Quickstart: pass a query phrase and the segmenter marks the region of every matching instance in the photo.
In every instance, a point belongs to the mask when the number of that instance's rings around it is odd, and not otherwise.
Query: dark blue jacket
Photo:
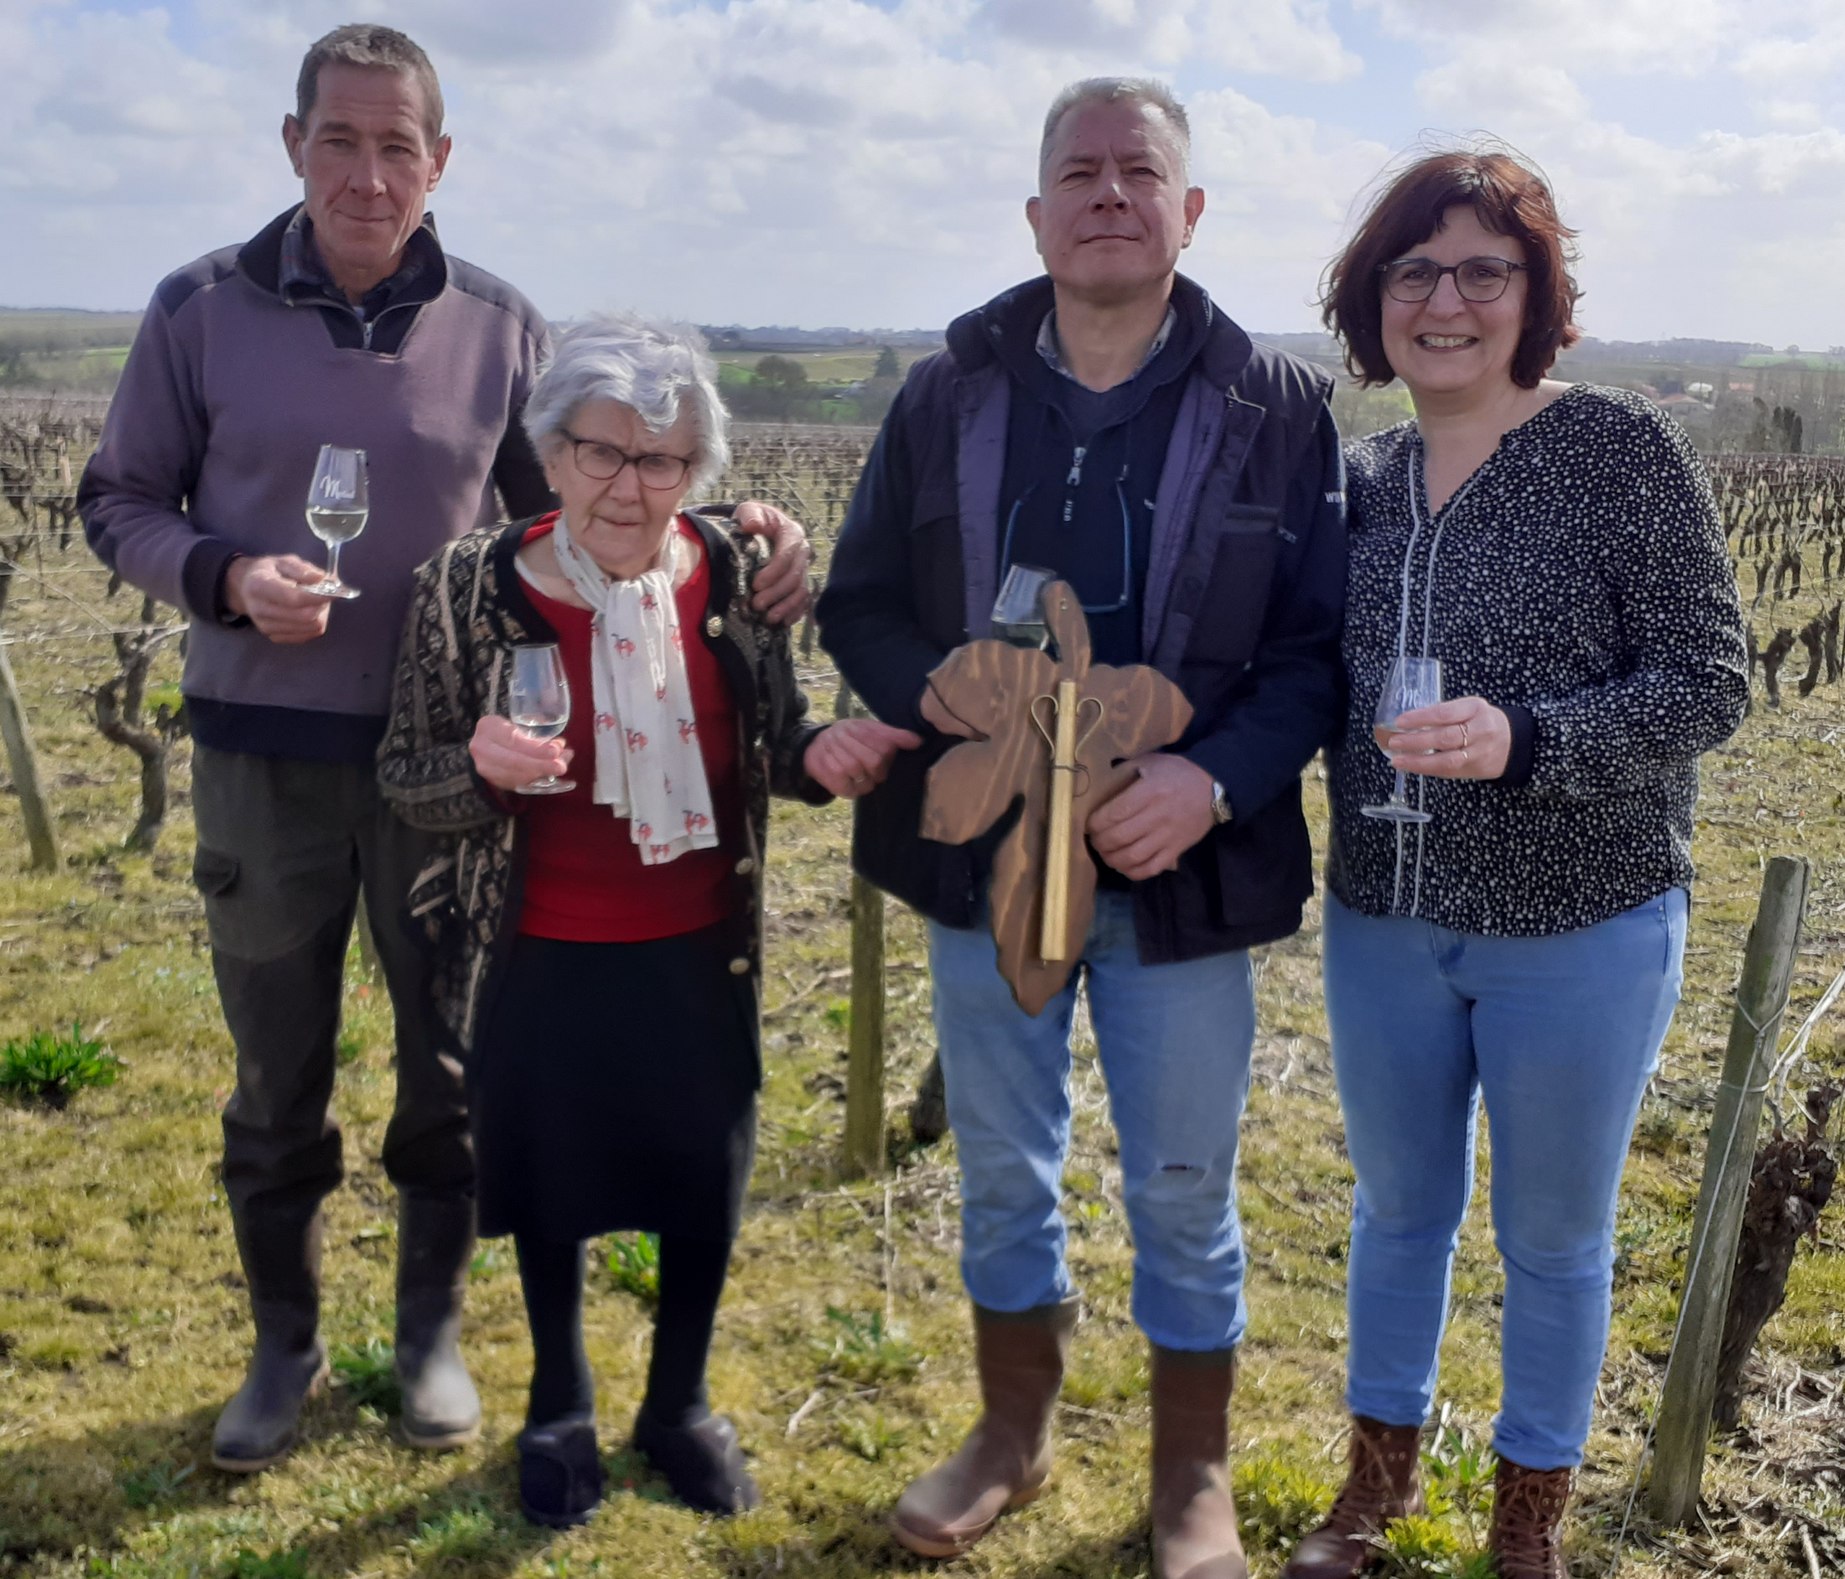
[[[1253,342],[1182,275],[1174,283],[1175,306],[1206,322],[1164,454],[1143,595],[1142,655],[1183,690],[1195,709],[1193,725],[1175,748],[1224,785],[1235,816],[1184,855],[1177,870],[1134,885],[1139,950],[1144,963],[1189,959],[1268,942],[1296,931],[1313,881],[1299,774],[1342,721],[1339,641],[1345,586],[1344,479],[1325,372]],[[950,326],[946,350],[915,365],[883,425],[849,510],[817,610],[823,642],[854,691],[885,721],[923,730],[925,749],[900,755],[885,785],[855,805],[854,867],[872,882],[946,926],[972,926],[978,917],[996,833],[961,848],[925,840],[917,833],[927,768],[955,742],[924,727],[915,709],[928,673],[969,636],[986,636],[997,584],[1001,482],[1014,380],[999,352],[1050,311],[1053,286],[1044,277],[1011,290]]]

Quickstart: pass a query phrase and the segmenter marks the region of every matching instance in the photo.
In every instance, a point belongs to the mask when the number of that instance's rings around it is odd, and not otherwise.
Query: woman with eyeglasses
[[[1431,1410],[1455,1249],[1471,1191],[1477,1112],[1483,1102],[1492,1126],[1492,1215],[1505,1278],[1492,1552],[1502,1579],[1563,1576],[1559,1522],[1584,1445],[1609,1328],[1615,1203],[1632,1127],[1680,990],[1698,756],[1734,731],[1746,705],[1747,673],[1739,603],[1710,486],[1683,432],[1638,394],[1547,378],[1557,354],[1578,339],[1572,239],[1541,176],[1505,151],[1424,156],[1390,181],[1328,272],[1323,313],[1361,384],[1405,383],[1415,419],[1347,446],[1350,553],[1344,656],[1351,686],[1342,740],[1330,754],[1331,837],[1324,930],[1325,990],[1334,1061],[1356,1186],[1348,1275],[1350,1474],[1329,1516],[1293,1553],[1288,1579],[1354,1576],[1382,1555],[1377,1536],[1392,1519],[1420,1509],[1418,1435]]]
[[[748,607],[753,551],[718,519],[681,510],[688,492],[723,473],[729,450],[714,366],[695,330],[609,315],[571,327],[536,382],[524,418],[562,510],[455,542],[421,569],[378,768],[387,798],[410,823],[451,836],[410,897],[411,921],[435,952],[438,1006],[456,1054],[466,1060],[477,1161],[480,1233],[513,1234],[535,1353],[526,1425],[519,1439],[521,1501],[528,1518],[551,1527],[584,1523],[600,1500],[603,1481],[580,1317],[586,1240],[614,1230],[659,1234],[659,1303],[646,1387],[632,1438],[686,1504],[724,1514],[758,1501],[732,1425],[707,1406],[705,1364],[754,1150],[764,838],[771,791],[817,802],[866,793],[916,736],[866,719],[812,726],[794,676],[786,630],[761,625]],[[533,647],[555,648],[556,673],[527,696],[518,675]]]

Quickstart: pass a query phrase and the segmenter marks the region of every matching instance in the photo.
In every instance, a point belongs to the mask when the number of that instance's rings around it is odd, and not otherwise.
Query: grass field
[[[675,1507],[622,1445],[644,1371],[648,1310],[612,1273],[596,1273],[586,1316],[614,1494],[588,1528],[560,1537],[519,1519],[513,1457],[529,1354],[510,1249],[488,1243],[474,1264],[466,1343],[487,1407],[481,1443],[445,1457],[415,1455],[395,1438],[386,1374],[394,1251],[389,1189],[376,1160],[391,1091],[388,1008],[355,964],[347,995],[339,1095],[350,1177],[328,1208],[326,1329],[341,1358],[339,1386],[307,1412],[307,1445],[274,1472],[240,1481],[208,1468],[210,1423],[239,1374],[248,1338],[243,1290],[214,1164],[232,1065],[204,947],[184,786],[157,854],[120,853],[133,813],[133,761],[95,736],[83,692],[107,667],[95,622],[127,618],[128,595],[104,603],[101,574],[76,551],[48,554],[17,587],[6,617],[68,859],[56,876],[26,876],[17,798],[0,799],[0,1039],[79,1023],[127,1062],[117,1085],[82,1094],[64,1111],[0,1101],[0,1575],[69,1579],[652,1575],[652,1579],[917,1573],[884,1535],[883,1517],[905,1481],[950,1448],[974,1415],[974,1392],[959,1285],[953,1147],[913,1145],[903,1108],[930,1051],[927,978],[913,919],[891,922],[889,1178],[850,1183],[837,1175],[847,1013],[845,809],[780,808],[774,838],[761,1151],[712,1367],[714,1401],[736,1418],[766,1496],[761,1511],[723,1523]],[[1706,765],[1686,998],[1640,1123],[1619,1229],[1615,1331],[1570,1543],[1576,1575],[1725,1573],[1795,1579],[1845,1566],[1845,1269],[1838,1208],[1797,1261],[1786,1307],[1769,1327],[1743,1430],[1714,1444],[1702,1526],[1688,1534],[1620,1526],[1661,1377],[1735,973],[1768,854],[1804,853],[1817,873],[1793,1007],[1809,1006],[1845,957],[1845,708],[1837,685],[1756,715]],[[1350,1190],[1318,996],[1317,910],[1300,935],[1259,955],[1261,1031],[1241,1169],[1252,1317],[1234,1418],[1237,1486],[1257,1573],[1268,1574],[1338,1480],[1344,1250]],[[1072,1261],[1088,1305],[1057,1421],[1061,1461],[1051,1492],[944,1574],[1098,1579],[1147,1573],[1145,1359],[1128,1314],[1130,1262],[1101,1079],[1087,1042],[1073,1076],[1078,1128],[1067,1176]],[[1390,1575],[1465,1575],[1480,1532],[1478,1454],[1495,1405],[1498,1276],[1481,1200],[1469,1222],[1444,1360],[1438,1515],[1400,1540]],[[1815,1038],[1816,1065],[1845,1072],[1837,1020]],[[833,682],[818,660],[808,676],[822,706]]]
[[[798,362],[804,369],[810,382],[826,384],[849,383],[873,377],[879,349],[874,346],[860,350],[774,353]],[[758,351],[721,351],[713,354],[727,379],[738,373],[747,375],[768,352]],[[900,366],[905,370],[928,351],[914,348],[897,348],[896,353]]]

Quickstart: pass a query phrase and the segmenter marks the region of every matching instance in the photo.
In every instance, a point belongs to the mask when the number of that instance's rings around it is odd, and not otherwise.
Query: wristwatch
[[[1214,779],[1211,784],[1212,795],[1211,811],[1215,825],[1224,825],[1231,822],[1233,813],[1223,785]]]

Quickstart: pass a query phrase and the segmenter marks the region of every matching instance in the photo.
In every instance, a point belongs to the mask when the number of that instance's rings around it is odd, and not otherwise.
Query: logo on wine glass
[[[369,510],[368,468],[365,450],[324,444],[320,449],[307,497],[306,518],[311,531],[328,547],[327,571],[321,580],[303,589],[325,598],[350,599],[360,595],[358,590],[342,582],[338,572],[340,546],[358,536],[365,526]]]

